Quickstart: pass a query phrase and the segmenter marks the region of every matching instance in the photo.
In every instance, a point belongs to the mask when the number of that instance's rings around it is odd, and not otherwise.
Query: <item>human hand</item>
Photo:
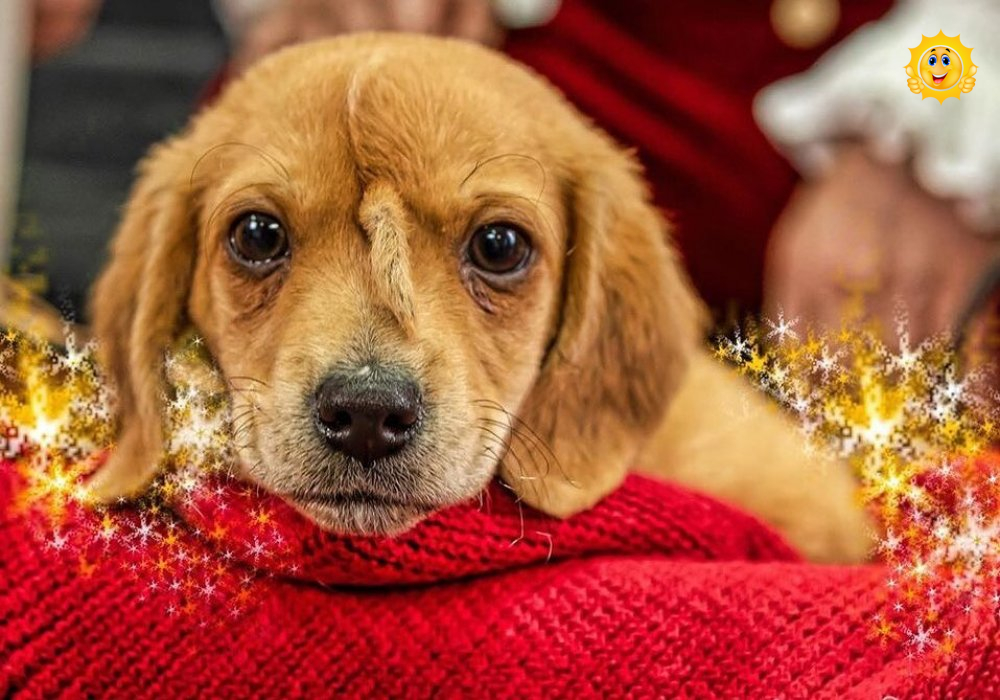
[[[939,106],[936,99],[919,100],[905,93],[924,87],[915,68],[901,77],[903,60],[929,27],[943,27],[953,35],[962,27],[961,38],[965,45],[978,47],[971,53],[984,76],[1000,73],[1000,50],[994,50],[988,38],[1000,35],[1000,2],[961,0],[946,2],[898,2],[882,19],[859,28],[823,55],[809,70],[783,79],[763,89],[754,100],[755,116],[766,134],[803,174],[823,172],[833,151],[849,139],[862,142],[883,158],[909,162],[908,168],[922,189],[955,203],[963,222],[981,232],[1000,231],[1000,149],[995,148],[992,130],[1000,105],[1000,91],[977,89],[975,99],[949,99]],[[960,80],[958,90],[969,90],[976,82]],[[963,78],[979,77],[967,71]]]
[[[780,308],[786,316],[831,329],[839,328],[854,303],[862,303],[865,315],[879,321],[888,342],[895,338],[892,328],[898,301],[908,313],[910,337],[916,342],[935,333],[952,330],[976,282],[991,259],[996,244],[973,233],[956,215],[952,203],[927,193],[915,183],[903,166],[875,163],[857,146],[842,148],[829,172],[821,180],[801,185],[774,228],[768,252],[765,276],[766,313],[773,314]]]
[[[37,61],[46,59],[75,44],[85,37],[92,25],[103,0],[33,0],[33,9],[32,58]]]
[[[234,55],[234,68],[239,73],[261,57],[283,46],[332,35],[364,31],[396,31],[435,34],[462,38],[487,44],[497,44],[501,36],[501,30],[493,15],[489,0],[277,0],[269,9],[253,19],[243,32]]]
[[[919,79],[916,75],[913,68],[910,66],[906,66],[905,71],[908,76],[907,85],[911,92],[918,94],[922,91]]]

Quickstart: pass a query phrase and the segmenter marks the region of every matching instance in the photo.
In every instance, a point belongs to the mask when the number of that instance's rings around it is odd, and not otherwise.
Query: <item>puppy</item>
[[[247,378],[231,396],[234,412],[251,417],[238,449],[242,476],[281,496],[325,528],[349,533],[396,534],[436,510],[474,496],[497,474],[526,502],[560,518],[590,507],[617,486],[633,466],[725,498],[773,524],[808,557],[824,561],[861,559],[867,548],[866,520],[853,500],[853,480],[840,465],[811,466],[789,424],[707,355],[702,343],[705,314],[669,243],[667,225],[651,204],[636,160],[593,126],[543,81],[493,51],[457,41],[402,35],[355,35],[293,47],[266,59],[231,87],[180,135],[154,148],[144,162],[92,300],[94,327],[108,371],[119,388],[121,425],[118,445],[93,484],[106,499],[139,493],[156,475],[163,446],[164,354],[180,332],[196,328],[225,378]],[[760,407],[739,419],[730,408],[740,402]]]

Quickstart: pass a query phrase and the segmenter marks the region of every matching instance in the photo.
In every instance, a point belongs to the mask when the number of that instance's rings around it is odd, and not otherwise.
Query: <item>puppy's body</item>
[[[589,507],[618,484],[633,464],[739,503],[777,526],[802,550],[815,559],[856,559],[865,551],[864,519],[852,505],[850,477],[840,469],[810,469],[789,425],[766,408],[742,424],[726,421],[724,408],[741,387],[700,348],[702,310],[668,243],[666,225],[650,204],[635,161],[588,123],[547,85],[497,54],[459,41],[366,34],[291,48],[267,60],[234,85],[182,135],[155,149],[143,168],[94,297],[95,329],[122,396],[121,443],[94,485],[107,497],[138,491],[155,475],[161,452],[163,353],[184,326],[196,327],[228,382],[239,424],[239,458],[246,477],[277,493],[328,528],[354,532],[391,533],[410,526],[429,512],[474,495],[498,472],[530,504],[561,516]]]
[[[638,470],[697,489],[744,508],[779,529],[798,550],[814,561],[854,562],[865,559],[874,532],[859,503],[856,484],[845,464],[808,448],[789,418],[769,400],[707,353],[700,353],[691,362],[688,372],[665,417],[636,462]]]

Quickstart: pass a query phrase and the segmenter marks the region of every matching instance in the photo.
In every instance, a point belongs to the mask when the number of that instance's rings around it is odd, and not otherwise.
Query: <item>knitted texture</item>
[[[48,545],[13,504],[13,472],[0,471],[0,697],[158,697],[607,697],[898,698],[1000,696],[996,621],[966,617],[958,651],[934,674],[906,657],[905,647],[871,642],[868,621],[878,608],[884,573],[879,567],[822,567],[801,563],[779,537],[755,520],[705,496],[635,476],[591,511],[562,522],[518,506],[504,488],[494,485],[482,500],[444,510],[396,539],[351,538],[326,534],[280,502],[233,483],[218,484],[211,499],[182,507],[171,542],[187,539],[185,558],[210,562],[223,552],[233,575],[253,585],[235,615],[217,598],[183,612],[166,613],[178,595],[135,564],[149,559],[135,538],[110,537],[86,563],[80,553]],[[249,537],[265,509],[285,546],[274,560],[237,544]],[[86,524],[89,514],[76,513],[62,526],[65,537]],[[148,514],[121,510],[118,522],[144,523]]]

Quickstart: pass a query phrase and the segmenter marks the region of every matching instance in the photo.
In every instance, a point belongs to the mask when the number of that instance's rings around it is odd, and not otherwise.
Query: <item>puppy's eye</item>
[[[510,274],[521,270],[527,262],[532,250],[526,235],[518,227],[505,223],[492,223],[481,227],[474,232],[468,244],[468,255],[472,265],[482,271],[496,275]]]
[[[288,254],[288,239],[281,221],[270,215],[256,212],[245,215],[236,221],[230,233],[229,242],[230,251],[236,260],[242,264],[253,266],[262,266],[279,261]]]

